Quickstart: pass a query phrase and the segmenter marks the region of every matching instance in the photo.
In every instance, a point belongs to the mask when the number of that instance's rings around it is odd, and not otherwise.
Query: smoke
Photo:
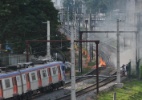
[[[141,23],[139,22],[138,21],[138,12],[140,12],[140,10],[136,10],[139,8],[135,2],[135,0],[127,0],[126,5],[121,6],[120,4],[118,7],[119,8],[115,8],[111,10],[107,13],[106,12],[105,17],[102,13],[96,14],[94,18],[100,18],[99,20],[95,22],[95,27],[93,27],[93,30],[98,31],[116,31],[117,29],[117,19],[119,19],[120,20],[119,25],[119,31],[125,31],[125,33],[120,33],[120,66],[122,66],[124,64],[128,64],[129,60],[130,61],[132,62],[132,66],[134,67],[136,63],[136,49],[137,50],[141,48],[140,45],[140,41],[138,41],[137,49],[136,46],[136,32],[127,32],[130,31],[137,31],[138,27],[141,27]],[[93,38],[91,34],[90,40],[91,39],[95,39],[98,40],[98,38],[101,42],[106,44],[112,46],[113,49],[114,47],[116,51],[112,52],[110,56],[112,62],[113,62],[116,68],[117,63],[117,59],[116,61],[117,55],[117,38],[116,33],[96,33]],[[137,56],[138,58],[138,55],[141,59],[142,54],[141,56],[140,52]],[[140,38],[142,32],[140,30],[140,35],[137,37]],[[108,47],[108,51],[110,48],[111,47]]]

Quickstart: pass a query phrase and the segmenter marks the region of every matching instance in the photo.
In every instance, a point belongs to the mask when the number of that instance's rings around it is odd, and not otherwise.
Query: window
[[[17,82],[21,81],[20,80],[20,77],[18,75],[16,78]]]
[[[5,87],[8,88],[10,87],[10,79],[5,79]]]
[[[24,80],[26,80],[26,75],[24,73],[23,78],[24,76]]]
[[[31,73],[31,75],[32,81],[36,80],[36,78],[35,73]]]
[[[53,69],[52,67],[53,75],[55,75],[57,74],[57,68],[55,66]]]
[[[46,70],[42,70],[43,79],[45,77],[47,77],[47,75]]]

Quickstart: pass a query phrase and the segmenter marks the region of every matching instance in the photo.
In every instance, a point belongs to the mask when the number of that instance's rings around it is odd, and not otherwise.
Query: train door
[[[51,70],[52,80],[53,83],[57,83],[58,81],[58,70],[57,66],[53,66],[52,68],[51,66]]]
[[[30,91],[31,90],[31,86],[29,77],[29,73],[27,73],[26,76],[26,83],[27,91]]]
[[[40,70],[37,71],[38,81],[38,86],[39,88],[42,87],[42,81],[41,77]]]
[[[12,77],[8,78],[2,79],[2,83],[3,91],[3,96],[4,98],[8,98],[13,97],[13,90]]]
[[[44,87],[48,85],[48,74],[46,69],[41,69],[40,71],[41,73],[42,85]]]
[[[27,91],[27,85],[26,78],[26,74],[22,74],[22,78],[23,86],[23,93],[26,93]]]
[[[0,99],[4,98],[3,97],[3,90],[2,85],[2,81],[0,79]]]
[[[30,82],[30,86],[31,90],[35,90],[38,89],[38,80],[37,71],[33,71],[29,73]]]
[[[17,95],[18,93],[18,89],[17,84],[16,77],[14,77],[12,78],[13,86],[13,95]]]
[[[52,82],[51,70],[52,69],[48,68],[48,79],[50,85]]]
[[[22,94],[23,90],[23,86],[22,83],[24,82],[21,82],[21,78],[19,74],[17,77],[16,75],[17,86],[18,94]]]

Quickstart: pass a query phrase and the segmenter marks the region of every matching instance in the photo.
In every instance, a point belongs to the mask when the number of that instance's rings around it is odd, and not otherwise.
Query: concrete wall
[[[0,60],[1,60],[3,65],[17,65],[17,63],[21,63],[26,62],[26,55],[24,54],[8,54],[4,53],[6,54],[0,54]],[[30,61],[33,57],[33,55],[29,56],[29,57]]]

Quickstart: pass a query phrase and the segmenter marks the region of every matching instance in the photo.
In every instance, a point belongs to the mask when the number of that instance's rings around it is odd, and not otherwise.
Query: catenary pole
[[[47,40],[51,41],[50,40],[50,21],[46,21],[48,22],[43,22],[41,23],[46,23],[47,25]],[[48,60],[51,59],[50,50],[50,42],[47,42],[47,55],[46,56]]]
[[[120,81],[120,51],[119,38],[120,33],[119,32],[119,21],[121,20],[117,19],[117,82],[119,85]]]
[[[72,64],[71,69],[71,100],[76,100],[76,95],[75,82],[75,59],[74,46],[74,37],[73,30],[73,26],[71,26],[71,66]]]
[[[50,40],[50,21],[47,21],[47,40]],[[50,50],[50,42],[47,42],[47,58],[50,59],[51,59]]]

